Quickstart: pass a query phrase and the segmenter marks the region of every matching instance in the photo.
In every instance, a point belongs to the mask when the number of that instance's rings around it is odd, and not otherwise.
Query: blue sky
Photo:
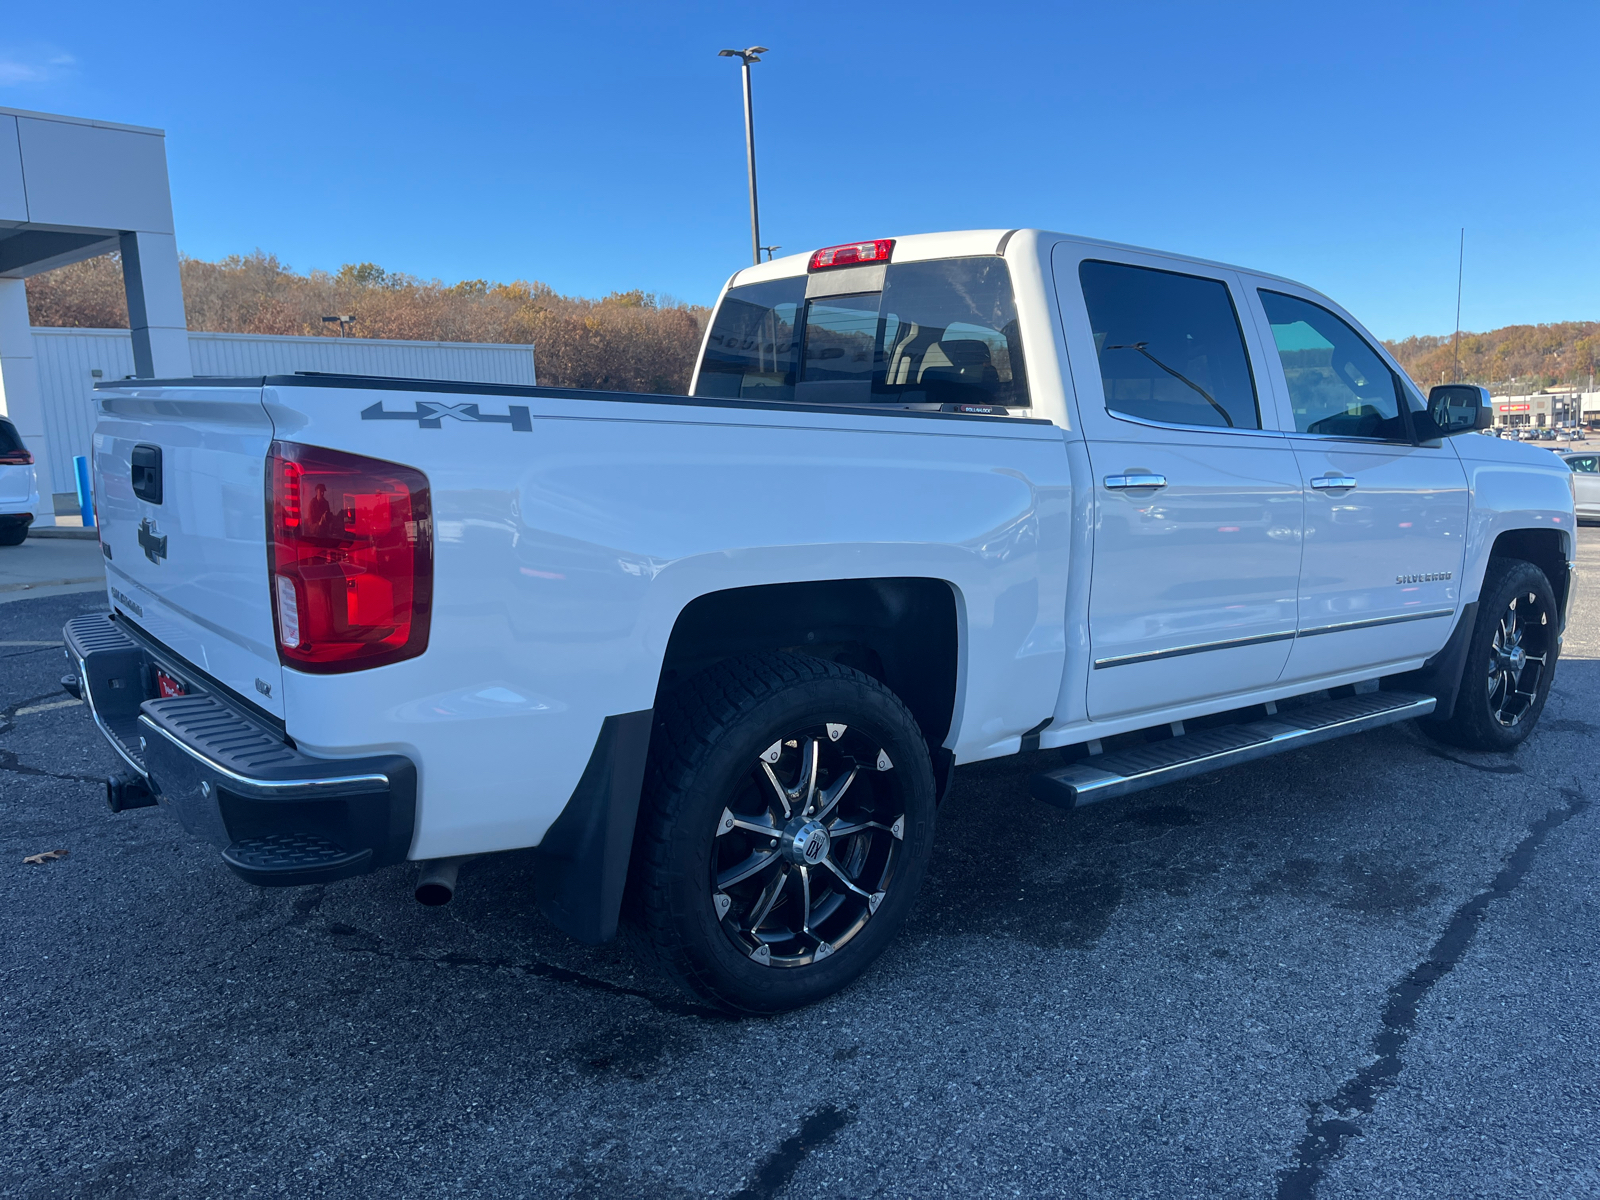
[[[1464,327],[1600,317],[1600,93],[1585,66],[1600,33],[1600,4],[1104,3],[457,4],[327,0],[312,4],[16,3],[0,26],[0,106],[72,113],[166,129],[180,247],[201,258],[265,248],[299,270],[367,260],[429,278],[539,279],[562,291],[594,295],[636,287],[706,303],[749,252],[738,67],[715,50],[760,42],[773,50],[755,70],[763,239],[789,252],[868,237],[951,228],[1037,226],[1208,256],[1288,275],[1332,294],[1383,337],[1449,332],[1454,320],[1457,235],[1467,227]]]

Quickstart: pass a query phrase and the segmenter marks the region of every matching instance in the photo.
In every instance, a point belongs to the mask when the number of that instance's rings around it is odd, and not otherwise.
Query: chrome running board
[[[1033,776],[1029,789],[1036,799],[1067,809],[1108,799],[1431,713],[1437,704],[1435,697],[1413,693],[1380,691],[1315,703],[1281,712],[1261,720],[1186,734],[1139,747],[1100,755]]]

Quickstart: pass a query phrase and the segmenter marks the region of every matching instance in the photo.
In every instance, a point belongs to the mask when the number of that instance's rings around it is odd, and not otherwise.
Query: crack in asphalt
[[[7,772],[28,777],[39,777],[62,781],[80,782],[94,784],[102,784],[106,781],[104,775],[90,776],[56,773],[22,764],[14,751],[0,750],[0,772]],[[0,727],[0,734],[6,733],[10,727]]]
[[[31,706],[39,703],[61,699],[65,692],[58,688],[46,693],[39,694],[19,700],[4,709],[0,709],[0,720],[8,721],[16,714],[19,709]]]
[[[615,995],[632,997],[644,1000],[657,1010],[674,1015],[732,1023],[742,1018],[712,1008],[656,996],[644,990],[615,983],[537,959],[521,960],[506,958],[493,958],[452,951],[442,955],[398,954],[376,946],[344,949],[346,953],[366,953],[396,961],[438,966],[462,966],[512,970],[539,978]]]
[[[662,997],[641,989],[615,983],[539,959],[496,958],[453,951],[440,955],[398,953],[383,946],[381,936],[334,921],[323,931],[333,937],[361,937],[372,944],[364,946],[345,946],[336,948],[346,954],[368,954],[393,961],[444,967],[477,967],[494,970],[502,969],[608,994],[642,999],[658,1011],[678,1016],[735,1024],[744,1018],[709,1007]],[[269,936],[306,922],[323,900],[320,887],[313,901],[296,901],[297,915],[268,929],[223,961],[230,962]]]
[[[212,966],[213,971],[226,966],[267,938],[283,931],[306,924],[320,907],[326,896],[326,885],[314,885],[308,893],[296,897],[291,903],[293,911],[290,916],[258,934],[254,939],[227,955]]]
[[[51,649],[59,648],[62,643],[52,643],[47,645],[41,645],[31,649],[21,650],[0,654],[0,660],[7,660],[44,652]]]
[[[1443,750],[1433,746],[1423,746],[1424,750],[1431,755],[1451,763],[1485,773],[1500,775],[1515,775],[1524,773],[1523,768],[1515,763],[1499,764],[1494,765],[1477,763],[1457,757]]]
[[[731,1196],[729,1200],[771,1200],[786,1187],[809,1152],[832,1141],[837,1134],[854,1119],[853,1113],[830,1105],[822,1105],[803,1118],[798,1134],[785,1139],[758,1168],[752,1181]]]
[[[1534,865],[1535,855],[1553,830],[1587,810],[1591,802],[1577,789],[1561,788],[1566,804],[1547,811],[1509,854],[1491,884],[1456,909],[1426,958],[1390,989],[1381,1017],[1382,1027],[1370,1044],[1375,1059],[1345,1082],[1331,1099],[1315,1104],[1295,1154],[1295,1164],[1278,1172],[1277,1200],[1311,1200],[1329,1164],[1341,1154],[1346,1142],[1364,1132],[1354,1118],[1373,1113],[1380,1095],[1396,1082],[1404,1067],[1403,1052],[1415,1027],[1420,1008],[1431,989],[1463,959],[1492,903],[1507,897],[1521,885]],[[1318,1116],[1323,1109],[1334,1115]]]

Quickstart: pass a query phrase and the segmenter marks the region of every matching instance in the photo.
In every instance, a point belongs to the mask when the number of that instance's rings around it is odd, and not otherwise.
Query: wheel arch
[[[1569,561],[1570,535],[1558,529],[1518,527],[1502,530],[1494,540],[1477,573],[1476,585],[1464,593],[1466,600],[1448,642],[1418,670],[1391,677],[1391,685],[1434,695],[1439,702],[1432,719],[1436,724],[1447,720],[1453,715],[1467,664],[1467,651],[1476,621],[1489,561],[1495,557],[1523,561],[1540,568],[1550,583],[1564,630],[1571,583]]]
[[[946,771],[949,752],[944,749],[955,715],[960,659],[959,598],[956,586],[944,579],[920,577],[886,577],[765,584],[721,590],[700,595],[680,610],[669,636],[657,692],[726,659],[779,650],[827,659],[860,670],[887,685],[908,706],[927,740],[940,780]]]
[[[1559,529],[1519,527],[1500,531],[1490,549],[1489,556],[1516,559],[1531,563],[1542,571],[1550,583],[1564,629],[1570,589],[1569,557],[1571,534]]]

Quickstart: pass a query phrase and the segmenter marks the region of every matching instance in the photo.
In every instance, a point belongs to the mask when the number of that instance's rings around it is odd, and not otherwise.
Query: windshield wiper
[[[1106,346],[1107,350],[1129,349],[1137,351],[1156,365],[1201,395],[1221,416],[1229,428],[1234,427],[1234,423],[1227,410],[1214,399],[1208,392],[1193,381],[1161,361],[1146,350],[1147,341],[1129,344]]]

